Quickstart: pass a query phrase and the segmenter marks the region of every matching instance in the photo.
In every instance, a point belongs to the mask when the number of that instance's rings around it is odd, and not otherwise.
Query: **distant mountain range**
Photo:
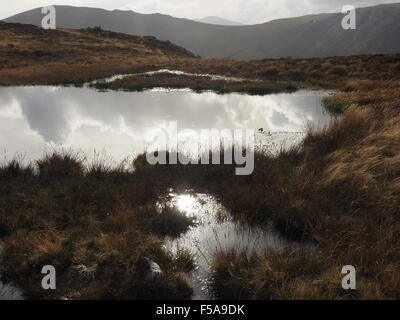
[[[94,8],[63,6],[56,6],[57,14],[57,27],[62,28],[80,29],[88,27],[99,26],[106,30],[138,35],[152,35],[161,40],[168,40],[189,50],[194,53],[203,57],[220,57],[242,59],[255,59],[289,57],[298,58],[336,56],[357,54],[400,53],[400,4],[396,3],[357,9],[357,30],[343,30],[341,22],[344,16],[342,13],[333,13],[310,15],[296,18],[280,19],[257,25],[233,26],[224,26],[193,21],[160,14],[141,14],[131,11],[124,11],[118,10],[110,11]],[[6,22],[16,22],[40,26],[42,18],[41,7],[5,19]]]
[[[209,16],[201,19],[196,19],[195,21],[201,22],[204,23],[217,25],[234,26],[242,26],[245,24],[238,22],[216,16]]]

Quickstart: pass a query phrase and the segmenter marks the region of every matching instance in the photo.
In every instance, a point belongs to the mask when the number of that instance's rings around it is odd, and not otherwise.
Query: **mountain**
[[[195,21],[208,24],[220,25],[231,26],[243,26],[244,24],[223,18],[216,16],[210,16],[200,19],[196,19]]]
[[[400,32],[400,4],[396,3],[357,9],[357,30],[344,30],[341,23],[344,16],[342,13],[333,13],[310,15],[296,18],[280,19],[257,25],[241,26],[223,26],[207,24],[160,14],[141,14],[131,11],[123,11],[119,10],[109,11],[101,9],[80,7],[62,6],[56,6],[57,16],[57,27],[77,29],[96,26],[100,26],[104,29],[130,34],[154,36],[161,40],[168,40],[202,57],[220,57],[242,59],[252,59],[275,58],[290,56],[296,58],[339,56],[357,54],[396,53],[400,52],[400,43],[398,39]],[[42,20],[41,7],[10,17],[4,21],[40,25]]]

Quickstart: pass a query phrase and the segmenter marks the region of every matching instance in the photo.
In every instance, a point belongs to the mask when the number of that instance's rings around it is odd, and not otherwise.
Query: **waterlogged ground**
[[[208,74],[197,74],[180,71],[178,70],[160,69],[160,70],[145,72],[144,73],[128,74],[117,75],[104,79],[94,81],[85,85],[88,86],[101,82],[106,83],[111,83],[111,82],[133,76],[137,76],[148,75],[146,76],[162,75],[169,74],[167,75],[186,76],[193,76],[197,77],[208,78],[213,81],[218,80],[237,82],[245,81],[257,81],[255,80],[245,79],[234,77],[230,77]]]
[[[223,95],[212,92],[197,93],[187,89],[164,89],[160,88],[138,92],[95,91],[87,85],[81,88],[41,86],[33,87],[0,87],[0,148],[4,154],[1,159],[6,161],[17,156],[30,160],[40,158],[44,152],[62,148],[83,152],[89,159],[104,153],[116,162],[131,159],[146,150],[156,131],[167,130],[171,121],[177,121],[178,132],[187,129],[200,133],[201,129],[251,129],[255,131],[257,147],[273,153],[301,142],[308,127],[320,128],[328,124],[333,118],[322,108],[322,99],[330,92],[313,90],[303,90],[295,92],[260,96],[232,93]],[[169,204],[195,219],[196,224],[178,239],[167,241],[166,247],[170,250],[187,249],[192,252],[196,260],[196,270],[190,273],[189,277],[194,289],[193,299],[213,299],[208,286],[211,262],[216,252],[229,250],[244,251],[250,255],[269,249],[280,250],[289,244],[271,229],[246,226],[233,221],[226,209],[212,196],[204,194],[192,194],[179,195],[171,193]],[[0,277],[0,299],[22,299],[22,294],[17,288],[2,283]],[[198,141],[183,133],[178,134],[179,151],[198,147]],[[211,80],[241,81],[241,79],[213,76]],[[121,75],[103,81],[110,82],[127,77]],[[181,72],[172,72],[176,75],[189,75]],[[199,77],[211,77],[208,75],[195,75]]]
[[[190,90],[176,90],[158,89],[141,92],[117,92],[113,91],[101,92],[87,88],[75,88],[40,86],[38,87],[0,87],[0,150],[9,159],[17,155],[23,156],[28,160],[40,158],[45,151],[61,147],[83,152],[89,157],[94,154],[94,150],[106,153],[117,162],[143,152],[154,137],[154,133],[167,128],[170,121],[177,121],[178,132],[187,129],[199,134],[201,129],[255,129],[257,145],[273,150],[300,142],[308,126],[325,126],[332,118],[321,106],[322,98],[329,93],[322,91],[300,91],[290,94],[275,94],[263,96],[253,96],[235,93],[222,95],[211,92],[196,93]],[[182,134],[178,135],[180,151],[198,147],[197,141]]]
[[[204,194],[183,194],[179,195],[171,193],[171,199],[169,205],[177,207],[182,212],[188,216],[195,219],[196,223],[190,230],[177,239],[169,240],[165,247],[173,252],[182,249],[186,249],[194,255],[195,259],[196,269],[188,275],[194,291],[193,300],[201,300],[214,299],[209,287],[210,268],[214,254],[220,251],[226,252],[232,249],[236,252],[246,252],[250,257],[252,253],[256,253],[260,254],[269,249],[278,250],[285,248],[288,244],[285,240],[278,235],[272,228],[263,229],[252,226],[246,226],[233,221],[228,211],[222,206],[218,202],[215,198],[210,195]]]

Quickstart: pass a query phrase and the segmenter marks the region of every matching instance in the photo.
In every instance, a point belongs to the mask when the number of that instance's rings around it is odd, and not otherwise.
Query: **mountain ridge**
[[[161,40],[168,40],[202,57],[218,57],[242,59],[247,60],[269,58],[277,58],[289,56],[296,58],[304,58],[337,56],[359,54],[395,53],[400,52],[400,43],[397,39],[400,32],[400,3],[395,3],[357,9],[357,30],[342,30],[341,23],[344,15],[340,13],[327,13],[308,15],[296,18],[277,19],[261,24],[237,26],[225,26],[208,24],[161,14],[141,14],[133,11],[115,10],[111,11],[97,8],[62,6],[55,6],[57,11],[57,26],[63,28],[78,29],[87,27],[100,26],[104,29],[128,34],[151,35]],[[15,22],[39,25],[43,16],[38,8],[5,19],[6,22]]]
[[[228,19],[223,18],[218,16],[209,16],[199,19],[195,19],[194,21],[200,22],[202,23],[218,25],[235,26],[244,26],[245,24]]]

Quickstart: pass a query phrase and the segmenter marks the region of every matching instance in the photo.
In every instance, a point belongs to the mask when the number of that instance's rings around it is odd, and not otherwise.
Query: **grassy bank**
[[[151,75],[135,75],[111,82],[96,82],[91,87],[102,90],[142,91],[147,89],[160,88],[180,89],[189,88],[196,92],[213,91],[219,94],[231,93],[233,92],[250,94],[251,95],[262,95],[285,92],[289,93],[294,92],[303,87],[300,83],[277,81],[268,81],[262,80],[258,81],[242,80],[238,81],[224,80],[215,80],[208,76],[177,75],[165,73]]]
[[[135,36],[101,30],[96,28],[90,28],[82,30],[69,30],[65,29],[45,30],[30,25],[16,24],[11,24],[0,22],[0,55],[1,59],[0,80],[0,85],[4,86],[11,85],[46,85],[50,84],[61,85],[80,85],[91,80],[107,77],[115,74],[140,72],[158,69],[159,66],[179,57],[194,57],[190,52],[169,42],[161,41],[151,36]]]
[[[206,73],[237,77],[275,81],[292,81],[319,87],[334,89],[343,89],[350,80],[355,86],[357,82],[362,82],[364,87],[368,86],[367,82],[374,88],[378,89],[377,82],[385,82],[394,80],[398,80],[398,76],[400,69],[400,54],[388,54],[386,55],[356,55],[344,57],[311,58],[307,59],[297,59],[289,58],[243,61],[228,59],[195,59],[179,58],[169,64],[171,68],[193,73]]]
[[[165,193],[165,189],[160,190],[154,185],[121,168],[110,168],[101,162],[86,166],[80,156],[71,152],[50,154],[29,166],[15,160],[2,165],[0,169],[0,235],[5,241],[1,280],[11,280],[24,291],[28,298],[43,299],[58,299],[65,297],[72,299],[190,299],[192,290],[184,275],[193,265],[190,254],[182,249],[174,256],[163,248],[166,236],[175,237],[186,231],[193,221],[175,209],[167,207],[160,209],[155,205]],[[52,264],[57,270],[57,290],[44,291],[41,286],[41,267]],[[148,258],[161,266],[162,274],[152,274]],[[73,271],[84,266],[84,274]]]

